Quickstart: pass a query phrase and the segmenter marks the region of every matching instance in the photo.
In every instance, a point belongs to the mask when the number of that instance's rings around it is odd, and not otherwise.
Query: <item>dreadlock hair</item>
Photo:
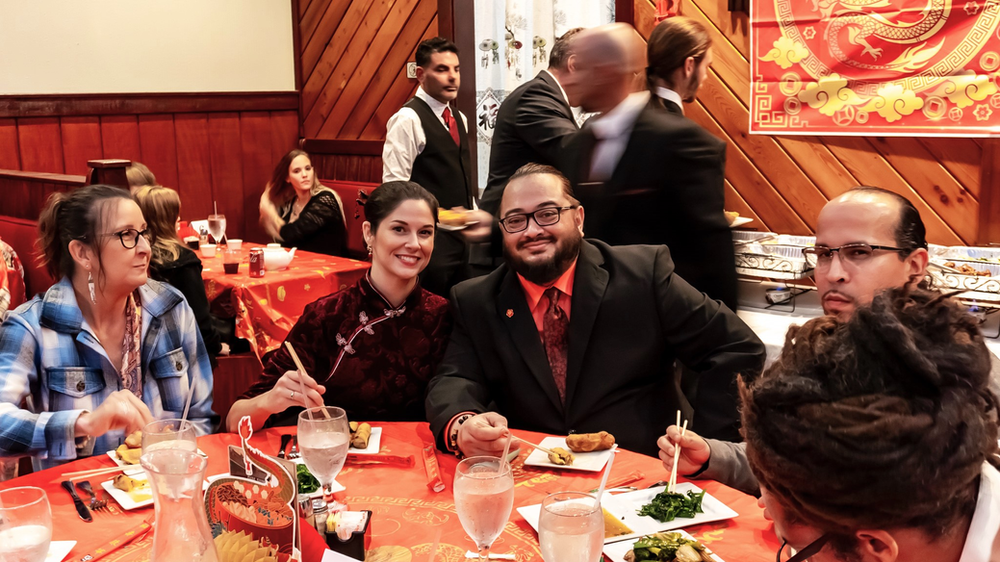
[[[852,531],[861,528],[917,528],[935,537],[946,533],[974,511],[983,461],[997,462],[997,399],[989,390],[990,356],[974,319],[948,295],[917,289],[897,288],[877,295],[870,306],[858,309],[846,323],[828,315],[789,329],[781,356],[761,377],[751,382],[740,380],[743,430],[750,466],[760,482],[791,517],[832,534],[832,546],[847,557],[857,549]]]

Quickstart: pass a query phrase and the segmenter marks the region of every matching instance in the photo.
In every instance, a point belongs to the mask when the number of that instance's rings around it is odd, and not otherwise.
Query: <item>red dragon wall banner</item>
[[[773,134],[899,136],[1000,136],[1000,25],[1000,0],[754,0],[751,9],[751,133]]]

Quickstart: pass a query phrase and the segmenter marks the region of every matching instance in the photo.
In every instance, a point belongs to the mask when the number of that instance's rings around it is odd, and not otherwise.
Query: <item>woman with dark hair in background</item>
[[[150,250],[146,237],[147,225],[138,206],[126,190],[105,185],[91,185],[51,196],[39,218],[40,245],[48,272],[61,281],[12,312],[0,327],[0,455],[33,454],[37,466],[48,466],[117,448],[128,434],[156,418],[179,418],[190,404],[187,417],[202,435],[212,430],[212,373],[193,313],[180,292],[170,286],[147,278]]]
[[[259,207],[261,224],[270,236],[285,247],[293,247],[312,252],[340,256],[346,255],[346,230],[342,204],[337,194],[319,183],[309,156],[305,151],[297,149],[289,152],[278,162],[261,198]]]
[[[295,416],[304,403],[310,407],[326,404],[343,407],[351,420],[424,420],[424,391],[443,355],[451,324],[447,301],[419,287],[418,275],[426,267],[433,250],[438,207],[435,197],[414,182],[387,182],[374,190],[365,204],[364,237],[371,256],[372,268],[356,285],[309,304],[285,340],[292,343],[308,374],[302,378],[284,345],[270,357],[261,378],[233,405],[227,418],[228,429],[233,432],[242,416],[250,415],[255,427],[260,427],[271,415],[289,413],[271,422],[295,424]],[[300,394],[303,383],[308,396]]]
[[[183,244],[177,232],[180,216],[181,201],[177,192],[171,188],[160,186],[145,186],[136,191],[135,196],[147,224],[151,253],[149,273],[153,278],[170,284],[181,292],[194,312],[203,341],[210,356],[228,355],[229,349],[220,332],[221,322],[211,315],[202,274],[203,267],[200,258],[190,249]]]

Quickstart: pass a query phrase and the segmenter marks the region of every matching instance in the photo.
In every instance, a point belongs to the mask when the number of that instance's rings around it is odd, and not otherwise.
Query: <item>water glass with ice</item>
[[[514,496],[514,482],[509,462],[495,457],[476,456],[464,459],[457,465],[453,489],[456,511],[464,530],[477,545],[480,562],[489,560],[489,551],[493,543],[502,532],[509,518],[512,509]]]
[[[309,470],[317,479],[323,487],[324,495],[328,497],[332,495],[332,484],[345,463],[349,447],[350,433],[346,412],[340,407],[323,406],[304,410],[299,414],[297,428],[297,439],[301,457]]]

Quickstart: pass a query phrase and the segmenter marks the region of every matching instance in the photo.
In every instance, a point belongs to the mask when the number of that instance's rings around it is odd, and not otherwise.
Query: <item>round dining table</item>
[[[347,488],[335,496],[352,510],[371,510],[370,541],[366,561],[428,562],[435,541],[438,545],[433,560],[444,562],[464,560],[467,552],[476,548],[458,520],[451,489],[458,458],[438,451],[436,457],[444,490],[435,493],[429,485],[422,450],[434,442],[427,423],[405,422],[372,422],[373,427],[381,428],[380,454],[414,458],[410,468],[396,464],[356,464],[350,459],[336,479]],[[21,486],[37,486],[47,491],[53,514],[53,541],[77,541],[64,560],[86,562],[98,554],[107,562],[129,562],[150,560],[152,532],[123,546],[118,546],[142,528],[143,522],[153,520],[153,505],[129,511],[119,509],[95,511],[89,524],[78,517],[71,497],[60,485],[64,473],[115,466],[109,457],[100,454],[0,483],[0,489]],[[740,514],[732,519],[684,528],[726,562],[770,562],[781,545],[754,498],[713,481],[696,480],[695,484]],[[512,466],[515,483],[514,509],[501,536],[494,543],[492,553],[511,554],[519,561],[542,560],[536,533],[515,508],[540,503],[549,493],[566,490],[587,491],[598,487],[602,473],[552,469],[523,464],[530,451],[524,445]],[[613,462],[609,482],[631,480],[630,486],[645,488],[670,476],[659,459],[619,449]],[[199,448],[208,455],[207,476],[228,472],[228,446],[241,444],[237,434],[215,434],[199,438]],[[266,454],[278,454],[282,435],[295,433],[296,427],[277,427],[255,432],[249,442]],[[302,549],[305,562],[321,562],[324,553],[323,542],[315,530],[303,524]],[[547,435],[513,429],[514,435],[537,444]],[[106,476],[92,479],[94,490],[100,490],[100,483],[111,478]]]

